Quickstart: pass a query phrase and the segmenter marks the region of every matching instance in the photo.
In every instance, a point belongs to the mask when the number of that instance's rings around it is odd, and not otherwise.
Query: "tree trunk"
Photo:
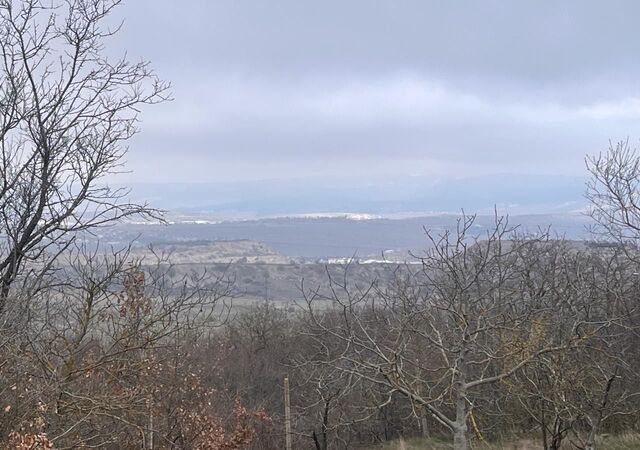
[[[545,412],[544,408],[541,403],[540,411],[541,409],[541,418],[540,422],[541,426],[541,432],[542,436],[543,448],[545,450],[549,450],[547,431],[547,425]]]
[[[15,276],[14,274],[15,270],[15,265],[12,261],[7,269],[6,268],[0,279],[0,316],[5,312],[7,302],[10,292],[11,285]]]
[[[454,441],[453,450],[469,450],[468,442],[467,437],[467,430],[466,423],[462,425],[458,426],[454,429]]]
[[[586,439],[584,450],[594,450],[596,449],[596,445],[595,441],[596,437],[597,429],[594,425],[589,432]]]
[[[549,450],[559,450],[562,444],[564,437],[563,421],[557,415],[554,423],[554,427],[551,436],[551,442],[549,446]]]
[[[420,423],[421,433],[423,438],[426,439],[430,437],[427,419],[424,415],[420,419]]]
[[[469,444],[467,438],[467,387],[466,383],[467,371],[466,363],[467,351],[466,345],[468,341],[468,337],[465,330],[461,352],[456,362],[457,367],[456,378],[454,384],[456,395],[455,403],[456,411],[456,419],[453,425],[454,441],[454,445],[453,450],[469,450]]]
[[[466,388],[462,379],[459,383],[456,401],[456,421],[453,428],[454,436],[454,445],[453,450],[468,450],[469,448],[467,437],[467,416],[466,411],[467,407],[466,400]]]

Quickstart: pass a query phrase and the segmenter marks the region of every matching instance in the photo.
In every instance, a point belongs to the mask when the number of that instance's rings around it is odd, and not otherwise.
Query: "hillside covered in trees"
[[[171,100],[170,85],[159,78],[147,62],[112,57],[105,44],[121,30],[110,19],[120,0],[0,0],[0,409],[0,448],[25,450],[66,449],[224,450],[437,448],[458,450],[516,448],[601,450],[640,447],[640,154],[624,140],[598,155],[586,157],[588,181],[584,193],[590,227],[582,241],[566,239],[554,228],[525,229],[496,210],[490,222],[462,212],[453,227],[424,231],[425,249],[406,260],[300,264],[266,245],[248,240],[181,242],[182,253],[172,255],[175,245],[167,242],[158,247],[100,241],[104,228],[127,220],[157,226],[165,220],[164,212],[130,200],[129,190],[109,184],[126,165],[127,146],[138,132],[141,111]]]

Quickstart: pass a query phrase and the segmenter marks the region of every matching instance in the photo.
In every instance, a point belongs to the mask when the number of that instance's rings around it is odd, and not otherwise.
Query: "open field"
[[[241,240],[258,241],[273,251],[268,251],[264,248],[257,248],[258,253],[263,256],[273,255],[274,251],[289,258],[314,260],[332,257],[379,257],[390,250],[403,253],[409,250],[419,255],[430,246],[423,229],[429,229],[437,234],[455,230],[460,214],[439,214],[427,216],[390,219],[351,220],[343,217],[293,218],[279,218],[255,220],[216,222],[205,215],[194,221],[182,221],[178,219],[168,225],[124,223],[101,230],[100,238],[103,244],[118,246],[134,241],[143,246],[153,243],[155,245],[176,246],[215,241],[237,241]],[[584,239],[589,237],[587,226],[592,222],[583,214],[536,214],[512,216],[509,221],[512,226],[519,225],[519,231],[534,233],[549,226],[553,226],[553,232],[570,239]],[[480,215],[474,226],[474,233],[481,234],[492,228],[495,219],[493,215]],[[206,249],[192,244],[192,256],[201,255],[208,250],[219,251],[221,247]],[[241,250],[237,247],[229,250]]]
[[[417,439],[401,440],[375,447],[371,447],[365,450],[451,450],[453,447],[449,440],[435,438],[430,439]],[[600,439],[597,444],[597,450],[635,450],[640,449],[640,436],[636,434],[626,434],[619,436],[607,436]],[[503,443],[483,444],[476,444],[472,447],[476,450],[537,450],[542,448],[540,442],[530,439],[523,439],[521,440]],[[562,448],[568,450],[577,448],[566,441]]]

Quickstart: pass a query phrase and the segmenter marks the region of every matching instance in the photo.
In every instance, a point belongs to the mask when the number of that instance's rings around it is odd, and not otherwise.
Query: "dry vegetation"
[[[441,439],[410,439],[408,440],[400,440],[390,443],[369,448],[368,450],[451,450],[452,446],[448,441]],[[634,450],[640,447],[640,437],[632,434],[627,434],[619,436],[609,436],[598,439],[598,448],[602,450]],[[478,450],[537,450],[541,448],[540,444],[531,438],[502,443],[484,444],[477,444],[473,447]],[[574,445],[568,443],[560,447],[564,450],[576,449]]]
[[[293,263],[291,259],[275,251],[264,243],[248,240],[229,240],[227,241],[187,241],[155,245],[150,249],[137,249],[134,253],[136,257],[152,259],[159,253],[171,255],[172,264],[230,264],[234,263],[249,264],[270,264],[285,265]]]
[[[637,448],[640,419],[640,276],[640,207],[637,203],[640,181],[640,157],[624,142],[588,162],[592,177],[587,193],[602,242],[598,245],[574,246],[545,232],[527,236],[496,214],[494,228],[482,236],[473,235],[475,216],[462,217],[456,232],[428,233],[430,251],[418,263],[380,276],[326,269],[320,278],[299,280],[301,295],[295,311],[283,310],[267,300],[240,314],[230,314],[231,280],[226,272],[209,273],[177,268],[162,255],[142,263],[130,248],[104,250],[80,240],[81,235],[130,216],[157,217],[160,212],[127,201],[127,191],[106,187],[103,179],[121,169],[128,139],[135,135],[140,108],[167,99],[168,86],[156,77],[145,62],[106,59],[103,45],[115,31],[105,25],[118,0],[0,0],[0,433],[1,448],[42,449],[268,450],[284,447],[282,381],[286,375],[291,381],[292,437],[295,448],[335,449],[386,448],[450,448],[450,442],[411,439],[445,435],[456,450],[540,447],[548,450]],[[262,247],[253,249],[269,259],[274,256]],[[530,441],[514,441],[514,436],[528,436]]]

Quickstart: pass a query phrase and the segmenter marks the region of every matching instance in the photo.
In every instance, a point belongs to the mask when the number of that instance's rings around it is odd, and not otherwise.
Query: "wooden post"
[[[154,450],[154,433],[153,426],[154,428],[153,417],[153,400],[152,396],[149,400],[149,448],[150,450]]]
[[[288,377],[284,377],[284,395],[285,417],[285,436],[286,450],[292,450],[291,424],[290,409],[290,400],[289,385],[289,381]]]

